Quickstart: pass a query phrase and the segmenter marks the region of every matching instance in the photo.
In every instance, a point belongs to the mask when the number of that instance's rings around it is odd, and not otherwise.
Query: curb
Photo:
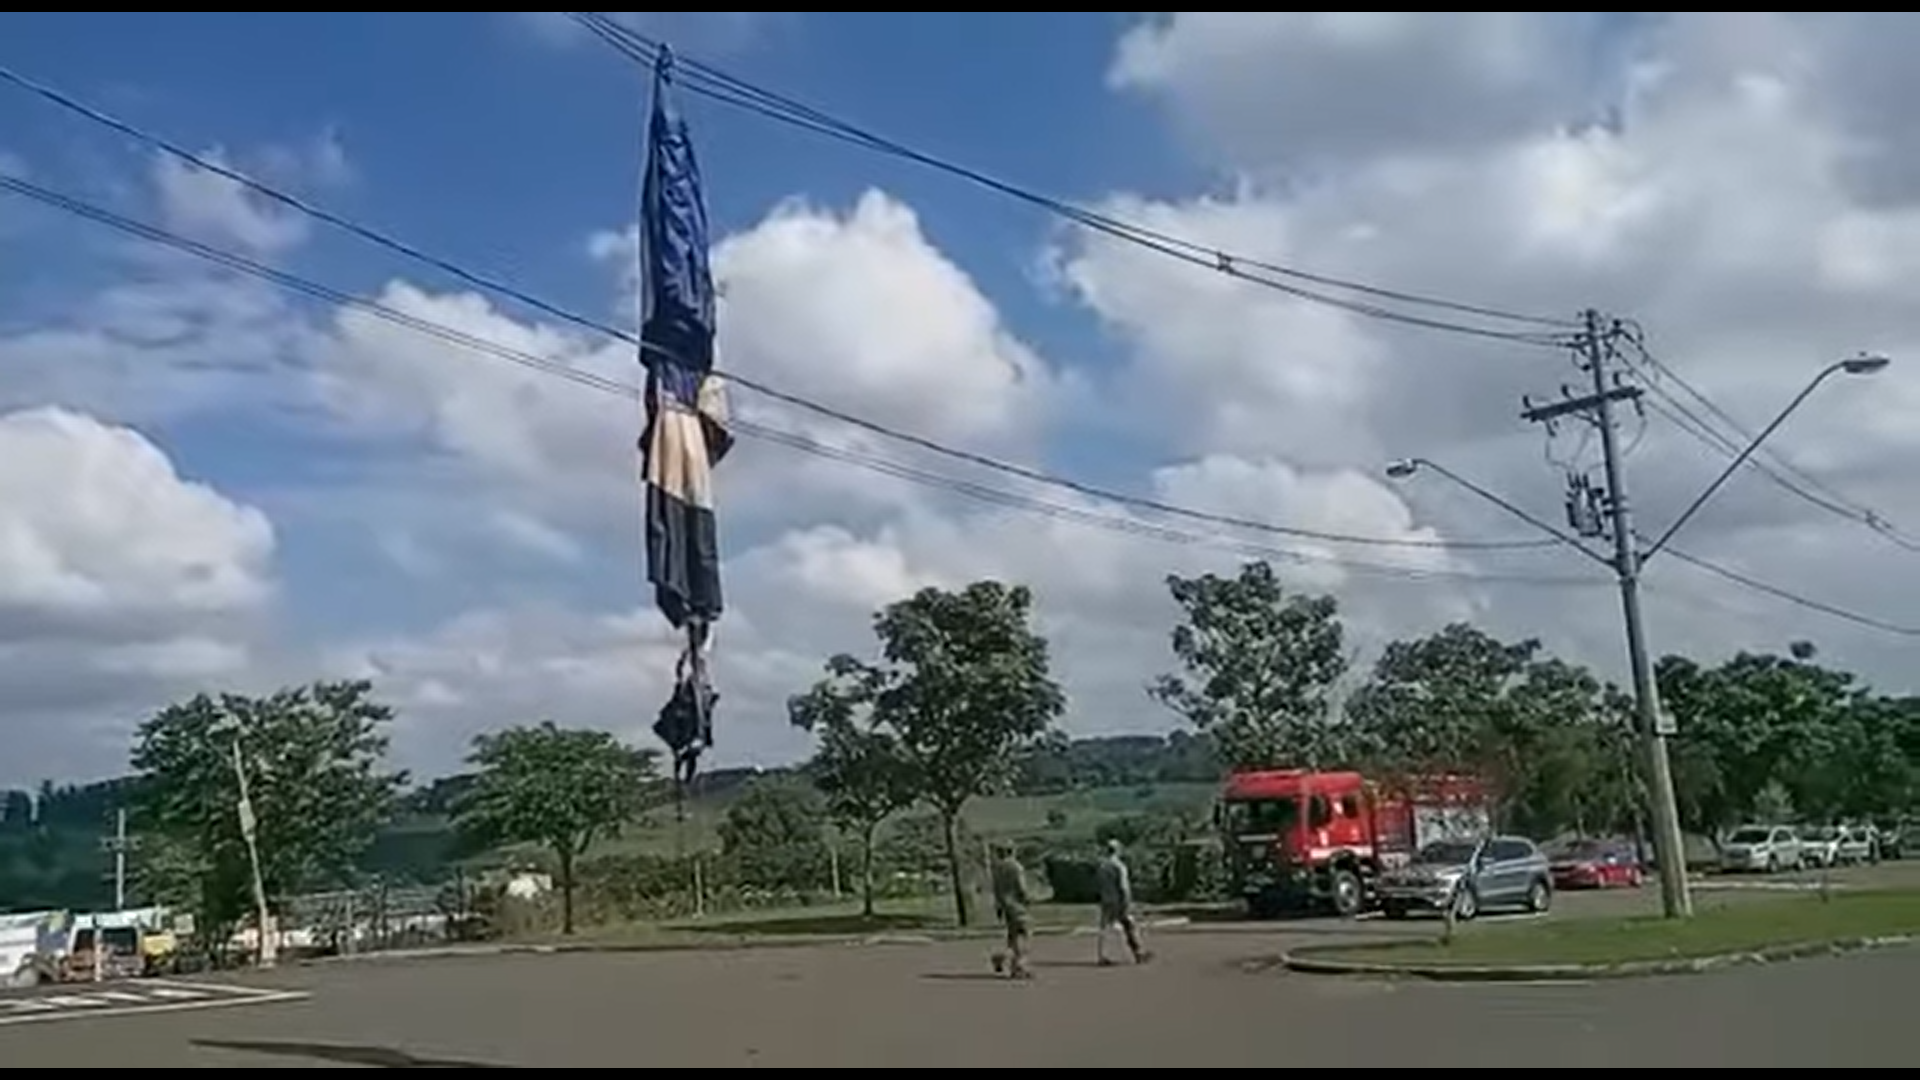
[[[1448,964],[1401,964],[1339,959],[1326,953],[1354,951],[1354,945],[1305,946],[1256,967],[1265,970],[1277,966],[1299,974],[1400,978],[1461,982],[1528,982],[1633,978],[1704,973],[1732,968],[1920,944],[1920,933],[1888,936],[1853,938],[1779,946],[1711,956],[1598,964],[1481,965]]]

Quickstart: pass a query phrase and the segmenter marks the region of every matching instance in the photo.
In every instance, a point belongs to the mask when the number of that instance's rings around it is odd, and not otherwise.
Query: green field
[[[1517,924],[1483,924],[1463,927],[1449,944],[1438,939],[1313,950],[1314,957],[1388,964],[1424,965],[1599,965],[1703,957],[1854,939],[1920,935],[1920,891],[1904,890],[1837,892],[1827,899],[1811,895],[1706,908],[1687,920],[1668,920],[1650,915],[1630,918],[1546,920]]]
[[[1133,786],[1089,789],[1052,795],[980,797],[971,803],[965,815],[968,831],[980,837],[1033,837],[1090,835],[1102,822],[1137,814],[1205,815],[1218,787],[1213,784],[1168,782]],[[705,799],[686,804],[684,825],[677,825],[671,806],[652,811],[636,826],[590,852],[590,856],[639,852],[661,855],[719,849],[718,827],[726,812],[725,800]],[[901,818],[925,815],[926,810],[910,811]]]

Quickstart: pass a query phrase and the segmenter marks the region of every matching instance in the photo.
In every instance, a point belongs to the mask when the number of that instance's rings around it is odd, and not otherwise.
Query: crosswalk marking
[[[84,991],[63,989],[58,993],[0,995],[0,1027],[22,1023],[263,1004],[300,1000],[309,996],[303,992],[233,985],[152,981]]]
[[[170,986],[157,986],[149,988],[143,988],[143,992],[150,997],[163,1000],[174,1000],[178,1001],[202,999],[208,996],[205,992],[195,989]]]

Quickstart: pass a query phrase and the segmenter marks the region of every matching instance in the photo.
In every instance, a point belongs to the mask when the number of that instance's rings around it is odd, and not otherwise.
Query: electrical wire
[[[1623,356],[1622,360],[1641,374],[1643,383],[1658,400],[1646,402],[1648,407],[1703,445],[1729,459],[1738,457],[1752,437],[1752,432],[1646,348],[1642,329],[1629,323],[1625,339],[1638,357],[1638,364]],[[1745,464],[1787,492],[1820,509],[1865,527],[1904,550],[1920,553],[1920,540],[1910,537],[1879,512],[1853,500],[1797,466],[1771,446],[1761,446]],[[1669,391],[1664,384],[1669,382],[1684,391],[1690,398],[1732,432],[1730,436]]]
[[[0,175],[0,191],[25,197],[92,222],[336,306],[356,310],[441,341],[605,393],[637,401],[641,392],[635,385],[497,343],[402,311],[372,298],[356,295],[114,212],[16,177]],[[992,500],[1083,521],[1099,514],[920,470],[906,464],[823,444],[801,435],[736,420],[741,431],[821,457],[843,461],[983,501]],[[1275,526],[1131,497],[1032,471],[1055,487],[1074,485],[1069,489],[1097,500],[1256,531],[1271,531],[1295,538],[1329,542],[1358,541],[1433,549],[1441,543],[1376,537],[1355,537]],[[1232,541],[1232,550],[1260,553],[1294,561],[1323,562],[1361,571],[1422,578],[1435,577],[1537,584],[1592,584],[1589,578],[1506,576],[1362,562],[1338,556]],[[1126,528],[1185,543],[1210,543],[1220,539],[1127,519],[1115,519],[1127,522]]]
[[[1904,626],[1862,614],[1798,594],[1728,567],[1687,553],[1670,545],[1661,550],[1682,562],[1728,581],[1792,604],[1864,627],[1906,637],[1920,636],[1920,627]]]
[[[1179,260],[1280,291],[1296,298],[1399,324],[1539,346],[1562,348],[1568,335],[1493,330],[1398,312],[1369,303],[1330,296],[1246,271],[1248,266],[1304,280],[1325,281],[1353,291],[1553,326],[1572,326],[1566,321],[1504,312],[1346,282],[1241,257],[1149,230],[1042,196],[865,133],[819,113],[820,119],[792,113],[780,113],[705,81],[698,75],[682,82],[692,92],[940,168],[1040,206],[1093,230]],[[487,276],[482,276],[387,234],[346,218],[189,150],[176,142],[129,123],[56,88],[0,64],[0,79],[67,111],[246,188],[275,203],[304,214],[401,255],[575,325],[604,330],[598,323]],[[593,31],[637,60],[642,56],[600,30]],[[754,88],[751,92],[771,101],[789,101]],[[807,106],[791,103],[791,109],[806,110]]]
[[[354,309],[444,342],[634,401],[640,397],[639,387],[506,346],[395,309],[370,298],[354,295],[127,217],[12,176],[0,175],[0,191],[24,197],[82,218],[336,306]],[[823,444],[807,436],[738,419],[732,425],[746,435],[968,497],[1052,517],[1173,542],[1221,546],[1229,550],[1273,556],[1297,562],[1320,562],[1359,572],[1414,579],[1435,578],[1534,585],[1589,586],[1610,584],[1597,579],[1504,576],[1363,562],[1320,553],[1278,548],[1183,532],[1150,523],[1050,503],[968,481],[926,472],[910,465]],[[1796,594],[1745,574],[1669,547],[1667,551],[1681,561],[1763,594],[1866,627],[1904,636],[1920,635],[1920,629],[1904,627]]]
[[[1356,315],[1427,329],[1546,347],[1563,347],[1578,324],[1569,319],[1533,315],[1386,288],[1310,272],[1273,262],[1236,254],[1112,217],[1026,188],[873,133],[789,97],[761,88],[710,65],[674,54],[681,73],[678,83],[691,93],[815,133],[928,167],[1041,209],[1093,231],[1162,255],[1284,293],[1297,299],[1334,307]],[[665,43],[633,30],[597,12],[567,12],[574,21],[633,62],[651,68]],[[1505,331],[1412,314],[1300,287],[1295,280],[1394,302],[1549,328],[1561,333]]]
[[[1157,500],[1125,494],[947,445],[910,431],[886,425],[733,372],[724,374],[743,389],[869,433],[967,464],[1098,499],[1196,521],[1302,539],[1376,547],[1427,547],[1463,550],[1540,549],[1552,546],[1550,541],[1527,539],[1497,540],[1430,540],[1330,533],[1205,512]],[[123,122],[88,105],[0,66],[0,77],[74,113],[253,192],[274,203],[333,226],[412,261],[440,271],[478,289],[502,296],[569,324],[640,348],[643,344],[635,333],[546,301],[496,277],[474,271],[378,229],[357,222],[189,150],[171,140]],[[70,205],[81,205],[77,199],[40,189]],[[85,216],[112,213],[93,206]]]

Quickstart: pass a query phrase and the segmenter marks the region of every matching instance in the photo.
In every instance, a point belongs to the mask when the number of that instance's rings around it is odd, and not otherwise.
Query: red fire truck
[[[1373,905],[1373,886],[1382,870],[1407,862],[1415,851],[1439,839],[1479,838],[1491,829],[1489,802],[1484,785],[1470,778],[1451,776],[1426,777],[1388,785],[1374,782],[1354,771],[1259,770],[1233,773],[1227,777],[1217,811],[1230,885],[1256,917],[1269,917],[1289,910],[1328,909],[1344,918],[1359,914]]]

